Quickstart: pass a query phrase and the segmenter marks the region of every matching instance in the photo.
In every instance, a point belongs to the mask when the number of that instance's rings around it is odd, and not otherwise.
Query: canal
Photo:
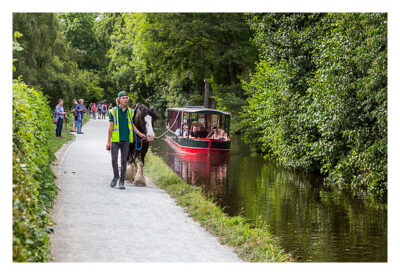
[[[268,225],[270,232],[279,238],[280,245],[287,251],[291,252],[297,261],[304,262],[387,262],[387,204],[354,196],[348,193],[323,187],[322,180],[318,175],[312,175],[283,168],[273,161],[266,160],[260,155],[254,152],[237,136],[232,136],[231,154],[224,156],[198,156],[177,154],[167,143],[164,139],[158,139],[151,143],[152,152],[163,158],[172,170],[183,178],[187,184],[192,184],[201,187],[204,193],[213,196],[217,204],[221,206],[227,214],[232,215],[240,214],[253,223],[263,222]],[[157,136],[162,134],[165,130],[165,121],[158,121],[155,125],[155,131]]]

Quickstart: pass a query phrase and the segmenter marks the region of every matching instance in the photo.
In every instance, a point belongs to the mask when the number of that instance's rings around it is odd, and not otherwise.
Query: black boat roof
[[[205,108],[201,106],[189,106],[185,108],[177,107],[171,108],[167,108],[167,111],[178,111],[190,113],[213,114],[222,115],[224,115],[230,116],[231,114],[230,112],[226,112],[215,109]]]

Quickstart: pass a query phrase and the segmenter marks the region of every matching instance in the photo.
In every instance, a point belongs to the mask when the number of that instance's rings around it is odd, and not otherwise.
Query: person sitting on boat
[[[197,125],[194,125],[192,131],[190,131],[189,136],[189,138],[200,138],[201,136],[201,134],[199,130]]]
[[[217,139],[217,129],[214,125],[214,127],[212,127],[212,129],[208,134],[206,137],[207,138],[213,139]]]
[[[200,123],[200,131],[199,129],[200,134],[199,134],[201,138],[206,138],[207,134],[206,130],[205,129],[205,125],[202,123]]]
[[[229,141],[229,138],[223,129],[218,129],[220,130],[217,138],[218,139],[222,141]]]
[[[183,133],[186,126],[186,130],[187,128],[186,123],[184,123],[182,129],[181,128],[177,128],[175,132],[176,135],[179,136],[183,136]]]
[[[180,136],[182,135],[182,131],[181,128],[177,128],[175,132],[175,135]]]
[[[183,128],[183,136],[184,138],[188,138],[189,132],[188,131],[188,127],[186,124]]]

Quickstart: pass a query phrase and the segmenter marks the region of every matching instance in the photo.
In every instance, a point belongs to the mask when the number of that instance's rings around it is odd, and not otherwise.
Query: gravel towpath
[[[51,215],[55,223],[54,232],[51,236],[51,256],[53,261],[58,262],[236,262],[240,261],[231,248],[220,244],[215,237],[210,234],[188,216],[182,208],[176,205],[173,199],[164,191],[147,180],[147,187],[137,187],[127,182],[125,191],[109,187],[112,176],[111,156],[105,149],[108,124],[108,120],[90,120],[83,128],[84,134],[77,136],[75,140],[58,151],[54,169],[57,175],[57,184],[60,189]]]

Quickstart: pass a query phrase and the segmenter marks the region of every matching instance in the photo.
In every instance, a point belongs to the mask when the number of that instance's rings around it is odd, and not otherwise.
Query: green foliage
[[[26,83],[33,85],[38,85],[41,80],[42,74],[52,56],[52,47],[57,37],[57,20],[55,15],[50,13],[36,13],[32,14],[22,13],[13,13],[13,31],[24,34],[19,38],[19,42],[24,51],[14,52],[13,56],[19,60],[16,64],[16,70],[13,75],[14,80],[23,74]]]
[[[24,51],[13,51],[14,58],[19,60],[15,64],[15,70],[13,74],[14,79],[22,76],[24,82],[31,86],[43,91],[50,101],[51,106],[55,106],[60,98],[65,99],[66,107],[72,104],[72,99],[77,98],[87,98],[99,100],[103,98],[103,88],[100,87],[100,77],[92,71],[84,70],[79,69],[78,64],[85,56],[84,52],[78,48],[73,48],[68,41],[66,36],[62,32],[62,28],[58,15],[51,13],[13,13],[13,31],[24,34],[20,36],[18,42]]]
[[[53,157],[49,151],[47,143],[50,135],[53,131],[52,115],[46,99],[41,92],[31,88],[17,79],[13,84],[13,260],[17,262],[40,262],[48,260],[49,250],[48,251],[49,239],[48,235],[52,230],[52,223],[48,214],[48,210],[51,206],[57,190],[54,180],[55,176],[49,168],[49,164]]]
[[[18,44],[17,39],[23,36],[22,34],[18,32],[14,32],[13,50],[13,52],[16,51],[22,51],[23,49],[19,43]],[[14,64],[13,65],[13,70],[15,73],[16,69],[16,68]],[[12,61],[13,63],[17,61],[17,59],[13,59]]]
[[[233,111],[235,116],[239,119],[236,112],[245,101],[239,79],[248,73],[248,69],[253,66],[256,56],[256,48],[250,44],[249,39],[251,34],[243,14],[157,13],[141,13],[137,14],[122,14],[114,26],[115,32],[110,36],[111,46],[107,54],[110,59],[109,72],[118,89],[132,91],[138,94],[138,100],[162,109],[157,111],[162,114],[167,106],[184,106],[190,104],[203,105],[204,79],[209,79],[211,86],[210,97],[217,99],[217,108],[227,108],[234,106]],[[235,100],[230,100],[231,95],[235,95]]]
[[[385,194],[387,187],[387,19],[385,14],[338,14],[327,17],[326,22],[331,25],[330,34],[323,38],[316,50],[318,54],[313,57],[318,67],[310,91],[313,101],[311,107],[315,112],[322,138],[320,148],[322,152],[321,161],[323,165],[321,171],[330,174],[329,181],[344,187],[352,187],[356,189],[366,189],[368,193],[376,194],[381,196]],[[329,149],[340,152],[340,157],[332,156]]]
[[[72,48],[78,49],[82,56],[78,63],[80,69],[93,70],[101,70],[102,51],[95,29],[95,19],[100,15],[97,13],[60,13],[59,15],[63,32]]]
[[[243,109],[242,115],[245,141],[261,148],[268,157],[275,157],[286,166],[319,171],[327,176],[327,182],[343,188],[351,188],[358,191],[362,190],[381,197],[386,193],[387,169],[387,21],[385,14],[268,14],[255,16],[248,21],[255,32],[254,41],[259,48],[261,60],[250,81],[243,81],[244,88],[249,97],[249,106]]]

